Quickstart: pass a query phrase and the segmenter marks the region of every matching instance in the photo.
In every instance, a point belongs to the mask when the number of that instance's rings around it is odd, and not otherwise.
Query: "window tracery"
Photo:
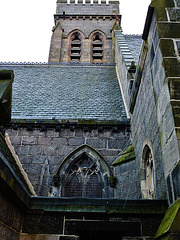
[[[101,198],[102,196],[102,186],[101,188],[102,182],[99,168],[96,163],[93,162],[88,156],[84,155],[80,158],[80,159],[76,160],[69,168],[66,174],[66,177],[64,181],[62,192],[62,196],[65,197],[82,197],[97,198]]]
[[[100,154],[94,149],[88,145],[84,144],[73,151],[64,159],[59,168],[57,172],[53,177],[53,181],[50,187],[48,195],[50,197],[68,197],[91,198],[112,198],[114,194],[114,188],[116,184],[112,184],[111,178],[115,178],[112,171],[111,167],[101,154]],[[112,182],[115,183],[115,181]]]

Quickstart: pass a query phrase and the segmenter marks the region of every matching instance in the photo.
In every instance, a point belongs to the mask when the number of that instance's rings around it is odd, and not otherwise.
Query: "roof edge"
[[[145,22],[144,30],[143,31],[142,38],[143,40],[147,40],[149,32],[152,19],[152,18],[154,11],[154,7],[149,6]]]
[[[130,125],[130,119],[116,120],[107,120],[85,119],[70,119],[72,120],[66,119],[26,119],[12,119],[11,122],[6,125],[6,126],[11,125],[17,125],[26,126],[27,124],[31,124],[35,126],[36,127],[44,125],[46,125],[49,127],[53,127],[59,125],[67,126],[78,125],[76,126],[85,125],[92,126],[96,125],[112,126],[124,126],[129,127]]]

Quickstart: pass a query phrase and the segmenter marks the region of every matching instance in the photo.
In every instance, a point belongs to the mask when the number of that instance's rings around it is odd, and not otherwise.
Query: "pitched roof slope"
[[[18,178],[18,182],[23,185],[30,194],[32,194],[32,192],[23,174],[15,159],[6,142],[4,137],[0,132],[0,167],[1,165],[0,172],[0,177],[3,177],[5,181],[8,181],[11,182],[11,188],[13,188],[15,184],[14,183],[12,179],[9,181],[10,175],[9,176],[7,171],[6,171],[4,166],[6,165],[15,177],[16,178]]]
[[[33,65],[29,64],[25,65],[17,64],[7,66],[4,65],[0,68],[14,70],[15,78],[13,86],[12,115],[12,119],[86,119],[109,120],[122,120],[126,119],[126,114],[114,66],[110,65],[103,66],[72,64],[50,65],[46,64],[42,65],[37,64]]]
[[[142,45],[143,39],[142,41],[142,36],[140,35],[124,35],[124,37],[132,54],[135,59],[136,65],[138,62],[138,61]]]

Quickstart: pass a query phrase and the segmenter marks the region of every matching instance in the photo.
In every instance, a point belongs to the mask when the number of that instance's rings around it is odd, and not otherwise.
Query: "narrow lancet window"
[[[80,61],[81,53],[81,45],[80,34],[77,32],[75,32],[72,37],[71,46],[71,54],[70,52],[71,56],[70,56],[71,58],[71,62],[78,62]]]
[[[155,194],[155,187],[154,170],[154,162],[152,153],[150,148],[146,145],[144,149],[142,163],[142,173],[141,185],[143,198],[148,199],[153,199]]]
[[[103,43],[99,33],[96,33],[94,37],[92,45],[93,45],[92,48],[92,53],[93,63],[102,63],[103,55]]]

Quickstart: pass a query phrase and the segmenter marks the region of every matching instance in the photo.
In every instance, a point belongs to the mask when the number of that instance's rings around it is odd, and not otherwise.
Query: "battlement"
[[[119,4],[119,1],[117,0],[113,1],[105,0],[57,0],[57,3],[65,3],[69,4],[74,3],[76,4],[81,3],[85,4],[87,3],[94,4],[98,4],[96,3],[101,4],[108,4],[106,5],[117,3],[115,4]]]
[[[96,15],[100,16],[101,15],[114,15],[119,14],[119,1],[110,1],[108,0],[104,1],[100,0],[57,0],[57,4],[56,13],[58,15],[64,14],[71,15]]]

